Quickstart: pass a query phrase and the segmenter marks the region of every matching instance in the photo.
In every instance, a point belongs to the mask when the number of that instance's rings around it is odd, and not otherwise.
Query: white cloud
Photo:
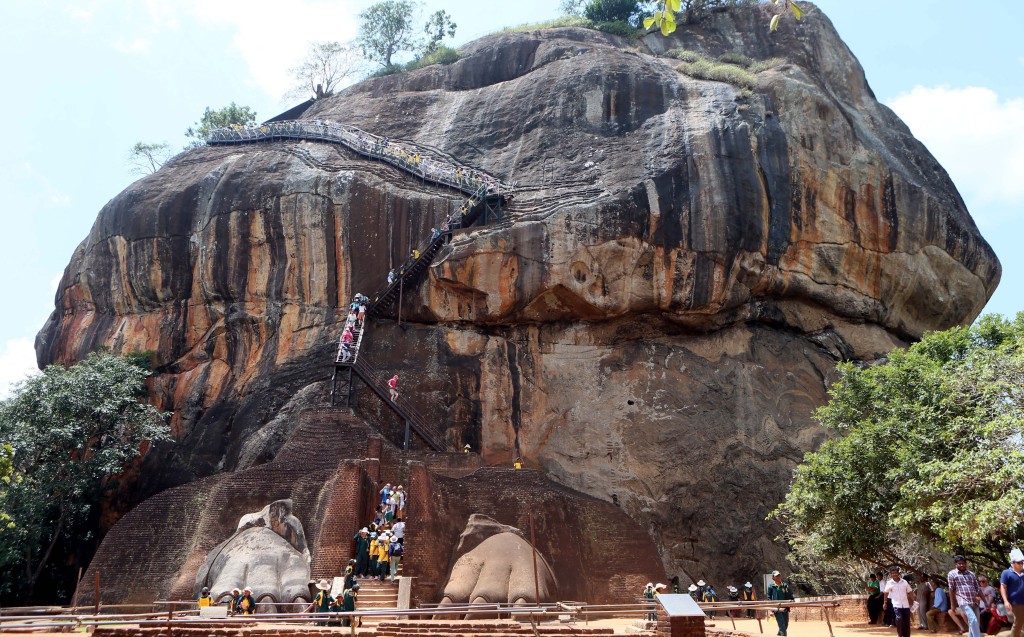
[[[6,341],[2,352],[0,352],[0,399],[6,398],[16,382],[23,380],[27,375],[39,372],[36,362],[36,358],[32,338],[23,337]]]
[[[357,13],[353,0],[329,1],[295,1],[288,3],[286,11],[277,0],[221,0],[214,2],[200,0],[193,3],[191,13],[200,22],[216,25],[226,25],[236,30],[231,43],[247,64],[253,82],[275,99],[279,98],[290,88],[291,82],[288,71],[299,63],[312,41],[347,41],[356,37]]]
[[[150,50],[150,44],[148,39],[141,37],[136,37],[130,40],[119,38],[113,41],[111,45],[114,49],[122,53],[131,54],[148,54]]]
[[[987,210],[1004,210],[1004,218],[1016,211],[1024,211],[1024,98],[1004,99],[987,87],[969,87],[961,88],[917,86],[908,93],[902,93],[887,104],[907,123],[916,137],[922,141],[948,172],[966,200],[970,201],[976,212],[983,208]],[[979,219],[979,222],[991,222],[997,219]]]

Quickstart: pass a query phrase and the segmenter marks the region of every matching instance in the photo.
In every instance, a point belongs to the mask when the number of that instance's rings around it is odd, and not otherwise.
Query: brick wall
[[[362,520],[373,511],[373,481],[360,464],[350,462],[341,466],[320,497],[322,501],[318,509],[320,528],[315,546],[311,548],[312,555],[311,574],[312,579],[329,578],[342,575],[349,559],[354,557],[353,537],[362,525]]]

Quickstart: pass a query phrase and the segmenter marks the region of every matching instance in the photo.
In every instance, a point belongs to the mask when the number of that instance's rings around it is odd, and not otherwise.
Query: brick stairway
[[[357,605],[357,610],[368,611],[373,610],[396,609],[398,601],[398,581],[392,583],[388,581],[382,582],[378,579],[359,579],[358,583],[360,587]],[[362,626],[375,626],[382,620],[374,617],[364,617]],[[394,617],[385,617],[383,621],[392,621]],[[401,572],[401,564],[398,571]]]
[[[418,620],[414,621],[380,621],[372,634],[378,637],[398,637],[415,636],[438,637],[456,637],[474,635],[485,637],[521,637],[534,635],[534,630],[530,623],[506,620]],[[567,637],[573,635],[593,636],[598,635],[611,635],[615,632],[610,628],[600,628],[578,627],[554,623],[537,623],[537,633],[543,637]]]

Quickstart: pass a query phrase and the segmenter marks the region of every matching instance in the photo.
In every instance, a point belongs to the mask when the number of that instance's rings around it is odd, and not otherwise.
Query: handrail
[[[443,451],[446,447],[443,434],[429,426],[426,419],[407,401],[403,400],[400,395],[399,400],[391,400],[390,396],[385,394],[386,380],[377,370],[367,363],[364,358],[351,366],[375,393],[389,404],[405,419],[409,422],[411,427],[433,448],[438,451]]]
[[[217,129],[209,133],[206,142],[211,145],[246,143],[284,139],[303,139],[339,143],[365,156],[381,160],[427,180],[452,187],[469,194],[483,187],[488,197],[496,197],[513,193],[516,182],[504,182],[478,169],[434,157],[430,152],[412,144],[407,144],[408,148],[390,141],[387,137],[381,137],[352,126],[331,121],[318,119],[314,120],[288,120],[247,127],[235,126]]]

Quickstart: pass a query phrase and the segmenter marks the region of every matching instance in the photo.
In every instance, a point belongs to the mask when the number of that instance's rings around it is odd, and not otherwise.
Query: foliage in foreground
[[[86,524],[95,507],[113,484],[111,480],[142,454],[145,443],[169,438],[166,415],[140,400],[145,394],[144,380],[150,373],[128,359],[108,354],[94,354],[68,369],[55,364],[18,385],[12,396],[0,403],[0,449],[10,449],[9,465],[0,490],[0,510],[8,520],[0,528],[0,594],[17,601],[32,599],[37,583],[61,581],[59,557],[70,557],[77,546],[89,539]],[[62,592],[50,589],[44,594],[50,599]]]
[[[839,378],[830,389],[830,402],[815,413],[816,419],[839,435],[808,455],[797,469],[787,498],[773,514],[783,522],[790,541],[809,542],[826,558],[860,559],[878,565],[893,563],[916,567],[891,547],[891,538],[908,538],[941,550],[961,552],[981,568],[1004,568],[1008,550],[1024,541],[1024,312],[1011,322],[996,315],[984,317],[973,326],[931,333],[905,351],[896,349],[885,363],[864,369],[848,364],[839,365]]]

